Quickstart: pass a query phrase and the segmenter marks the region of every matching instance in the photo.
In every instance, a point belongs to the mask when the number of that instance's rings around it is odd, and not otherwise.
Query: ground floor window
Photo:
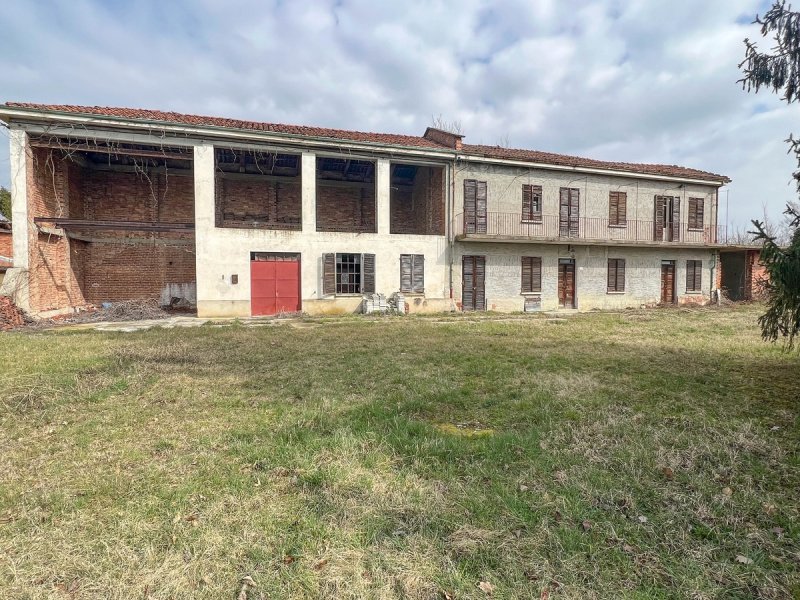
[[[400,291],[406,293],[424,293],[424,255],[412,254],[401,254],[400,259]]]
[[[688,260],[686,267],[686,292],[700,292],[702,288],[702,261],[698,260]]]
[[[523,294],[530,293],[541,293],[542,260],[541,257],[522,256],[521,261],[521,291]]]
[[[327,295],[336,294],[345,295],[350,294],[375,293],[375,254],[343,253],[325,253],[323,257],[323,294]]]
[[[610,293],[621,293],[625,291],[625,259],[611,258],[608,261],[607,284],[607,291]]]

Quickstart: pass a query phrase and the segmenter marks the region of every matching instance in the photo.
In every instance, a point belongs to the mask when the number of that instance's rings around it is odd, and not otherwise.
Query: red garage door
[[[252,316],[267,315],[273,315],[283,312],[297,312],[301,311],[300,288],[300,254],[266,253],[251,253],[251,312]]]

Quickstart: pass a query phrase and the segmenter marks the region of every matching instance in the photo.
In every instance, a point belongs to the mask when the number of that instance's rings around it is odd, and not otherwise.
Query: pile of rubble
[[[0,331],[6,331],[24,325],[30,321],[26,316],[14,303],[9,296],[0,296]]]
[[[98,307],[90,307],[85,310],[49,319],[50,324],[65,324],[90,323],[108,321],[131,321],[161,319],[167,318],[171,315],[160,307],[160,303],[154,299],[142,299],[140,300],[129,300],[111,303],[105,303]]]

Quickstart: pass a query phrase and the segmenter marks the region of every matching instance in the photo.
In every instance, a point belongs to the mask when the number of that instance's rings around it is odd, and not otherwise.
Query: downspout
[[[716,302],[718,306],[721,305],[721,293],[720,289],[716,285],[716,273],[717,265],[720,260],[720,254],[719,250],[714,250],[714,260],[712,261],[711,272],[711,299],[712,303],[716,298]]]
[[[448,187],[448,210],[449,214],[448,225],[449,230],[448,241],[449,267],[449,297],[451,301],[451,310],[455,309],[453,301],[453,296],[454,292],[453,285],[453,269],[454,247],[454,205],[455,183],[455,172],[458,153],[454,153],[451,165],[449,166],[450,176],[450,181]]]

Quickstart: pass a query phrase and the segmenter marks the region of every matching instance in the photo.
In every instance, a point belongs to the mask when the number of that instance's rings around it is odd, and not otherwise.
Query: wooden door
[[[675,302],[675,261],[662,261],[661,272],[661,304],[671,304]]]
[[[487,186],[486,181],[464,180],[464,233],[468,234],[472,233],[483,234],[487,233]]]
[[[654,204],[654,241],[680,241],[680,198],[668,196],[656,196]]]
[[[485,257],[481,256],[464,256],[462,260],[462,311],[481,311],[485,310]]]
[[[558,267],[558,299],[560,308],[575,308],[575,263],[574,259],[560,259]]]
[[[578,237],[579,231],[579,214],[580,210],[579,189],[575,188],[560,188],[559,213],[559,236],[564,237]]]

